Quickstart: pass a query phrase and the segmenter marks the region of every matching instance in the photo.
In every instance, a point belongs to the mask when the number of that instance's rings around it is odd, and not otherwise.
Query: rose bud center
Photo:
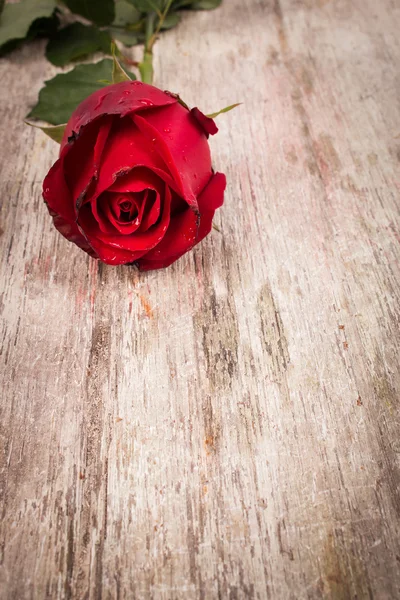
[[[134,220],[138,215],[138,209],[136,203],[129,199],[124,200],[120,201],[119,206],[120,210],[118,216],[121,221],[128,222]]]

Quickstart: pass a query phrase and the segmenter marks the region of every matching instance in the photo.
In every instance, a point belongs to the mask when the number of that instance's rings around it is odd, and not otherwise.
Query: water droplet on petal
[[[164,132],[169,133],[171,132],[171,129],[169,128],[164,128]]]
[[[153,102],[147,99],[141,99],[143,100],[138,101],[142,104],[146,106],[153,106],[154,104]]]
[[[46,188],[45,191],[47,194],[50,190],[50,188]]]

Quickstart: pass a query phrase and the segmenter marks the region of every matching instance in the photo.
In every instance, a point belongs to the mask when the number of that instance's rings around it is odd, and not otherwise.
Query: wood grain
[[[43,58],[43,43],[35,43],[1,59],[1,296],[1,457],[0,596],[9,599],[147,599],[273,598],[391,599],[400,597],[400,452],[399,429],[400,265],[399,190],[400,129],[399,112],[400,7],[393,0],[227,0],[216,12],[186,13],[180,27],[164,34],[156,47],[156,82],[208,112],[241,100],[243,106],[217,119],[221,131],[212,141],[215,168],[226,172],[229,184],[225,204],[215,220],[221,229],[167,270],[146,274],[97,264],[55,232],[41,198],[41,181],[57,155],[57,145],[22,123],[42,84],[56,70]]]

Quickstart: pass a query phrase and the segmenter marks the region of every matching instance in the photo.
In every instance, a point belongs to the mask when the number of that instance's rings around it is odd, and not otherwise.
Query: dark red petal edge
[[[200,125],[206,134],[207,138],[211,135],[215,135],[218,131],[218,128],[215,122],[212,118],[208,117],[203,113],[196,107],[193,107],[190,112],[191,114],[196,120]]]

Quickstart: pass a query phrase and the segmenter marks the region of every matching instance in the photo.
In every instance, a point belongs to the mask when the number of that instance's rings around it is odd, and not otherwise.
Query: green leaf
[[[141,14],[131,3],[126,0],[118,0],[115,5],[115,17],[114,21],[108,30],[112,38],[120,41],[126,46],[130,47],[135,45],[144,41],[144,35],[143,31],[144,23]]]
[[[144,13],[149,13],[154,12],[160,14],[164,6],[164,0],[128,0],[139,12]]]
[[[100,26],[108,25],[114,20],[115,16],[114,0],[64,0],[65,3],[72,12],[80,15]]]
[[[25,121],[26,124],[32,127],[41,129],[50,138],[58,143],[61,143],[67,123],[63,124],[54,126],[47,126],[49,127],[37,125],[36,124]]]
[[[111,44],[111,50],[113,59],[112,80],[112,84],[119,83],[125,81],[131,81],[132,79],[124,70],[116,57],[115,52],[116,47],[115,44]]]
[[[197,0],[191,4],[190,8],[196,10],[212,10],[220,6],[222,0]]]
[[[118,0],[115,5],[115,18],[111,26],[123,27],[136,23],[141,20],[141,14],[134,5],[127,0]]]
[[[80,23],[76,22],[59,31],[55,37],[48,42],[46,50],[46,58],[53,64],[57,66],[63,66],[70,62],[91,54],[97,51],[102,51],[106,54],[110,54],[111,38],[107,32],[101,31],[94,26],[87,26]]]
[[[67,122],[75,108],[87,97],[95,91],[104,87],[104,84],[99,80],[110,80],[112,74],[113,62],[111,59],[104,59],[96,63],[90,64],[79,65],[69,72],[57,75],[52,79],[45,82],[45,87],[40,90],[39,97],[39,101],[29,114],[28,117],[40,119],[48,122],[54,125]],[[136,77],[132,74],[132,80]]]
[[[40,18],[35,20],[31,25],[27,34],[26,39],[29,40],[33,39],[37,37],[52,37],[57,31],[59,27],[60,22],[57,13],[57,8],[56,11],[49,17]]]
[[[180,22],[181,18],[179,14],[175,12],[171,12],[165,18],[161,27],[161,30],[166,30],[170,29],[174,27]]]
[[[212,119],[216,118],[220,114],[228,112],[243,103],[236,103],[231,105],[230,105],[216,112],[209,114],[205,115],[209,118],[213,118]]]
[[[221,5],[222,0],[175,0],[172,5],[173,10],[187,9],[200,10],[211,10],[216,8]]]
[[[138,34],[132,31],[110,27],[108,31],[112,39],[122,42],[125,46],[130,47],[140,43],[143,43],[144,39],[142,34]]]
[[[6,4],[1,15],[0,30],[0,49],[6,45],[11,48],[10,42],[18,40],[22,40],[26,38],[31,27],[35,22],[42,19],[51,17],[56,7],[56,0],[23,0],[22,2],[10,4]]]

